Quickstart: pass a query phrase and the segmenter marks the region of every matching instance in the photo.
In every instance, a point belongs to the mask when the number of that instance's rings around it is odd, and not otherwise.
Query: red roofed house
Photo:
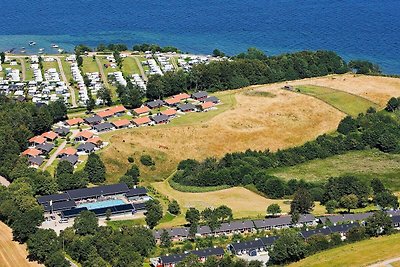
[[[85,131],[79,132],[74,139],[76,141],[86,141],[91,138],[93,137],[94,133],[86,130]]]
[[[115,128],[119,129],[129,127],[131,123],[128,119],[120,119],[122,120],[113,121],[112,123],[115,127]]]
[[[108,110],[101,111],[97,113],[98,116],[104,119],[109,118],[113,116],[114,116],[115,113],[110,109],[106,109]]]
[[[216,105],[212,102],[205,102],[201,104],[198,107],[200,110],[206,112],[213,108]]]
[[[139,127],[140,126],[149,125],[151,123],[151,119],[148,117],[142,117],[134,119],[133,118],[132,122],[135,126]]]
[[[118,116],[123,115],[126,111],[127,110],[124,106],[120,105],[118,106],[117,106],[110,108],[114,114],[114,115]]]
[[[179,99],[179,101],[184,100],[190,98],[190,95],[186,93],[181,93],[177,95],[172,96],[174,97],[173,98]]]
[[[33,146],[34,146],[45,143],[46,141],[46,139],[42,136],[37,136],[33,137],[29,139],[29,143]]]
[[[177,113],[178,112],[174,109],[169,109],[167,110],[166,110],[162,112],[160,112],[164,115],[166,115],[170,118],[175,117]]]
[[[143,115],[148,115],[150,111],[150,108],[146,107],[148,106],[144,106],[139,108],[133,109],[134,114],[138,116]]]
[[[77,150],[74,148],[71,147],[63,149],[59,152],[58,157],[60,157],[74,155],[78,154],[77,153]]]
[[[26,150],[22,152],[22,155],[30,157],[35,157],[43,153],[39,150],[35,148],[30,148],[26,149]]]
[[[175,106],[180,103],[180,99],[178,98],[168,98],[170,99],[166,99],[165,102],[167,105],[171,106]]]
[[[42,137],[46,138],[48,142],[49,141],[54,141],[58,136],[58,134],[52,131],[48,131],[50,132],[46,132],[42,134]]]
[[[103,143],[103,141],[99,138],[101,137],[93,137],[89,139],[85,142],[91,143],[97,146],[98,147],[100,147]]]
[[[84,120],[81,118],[75,118],[67,120],[66,119],[65,124],[68,126],[72,126],[77,125],[81,123],[84,123]]]

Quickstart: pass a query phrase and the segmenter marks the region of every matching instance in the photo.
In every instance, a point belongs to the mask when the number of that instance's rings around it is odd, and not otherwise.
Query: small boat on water
[[[39,51],[42,52],[44,51],[44,48],[40,48]]]
[[[32,41],[31,42],[30,40],[29,45],[32,46],[36,45],[36,42]]]
[[[60,48],[59,50],[58,48],[58,52],[61,53],[64,51],[64,50]]]
[[[52,44],[51,47],[54,48],[59,48],[59,46],[55,44]]]
[[[26,51],[27,50],[24,49],[20,50],[20,53],[26,53]]]

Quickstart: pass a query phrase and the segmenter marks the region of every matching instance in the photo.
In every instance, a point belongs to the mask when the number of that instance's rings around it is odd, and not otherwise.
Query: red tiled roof
[[[58,134],[52,131],[48,131],[50,132],[46,132],[42,134],[42,137],[52,140],[56,139],[58,136]]]
[[[119,127],[127,125],[131,124],[129,123],[131,122],[127,119],[120,119],[122,120],[113,121],[112,123],[115,127]]]
[[[63,149],[59,152],[59,156],[61,154],[71,155],[75,155],[77,152],[78,151],[74,148],[71,147]]]
[[[37,156],[43,153],[39,150],[35,148],[30,148],[26,149],[23,153],[22,151],[22,155],[35,156]]]
[[[126,110],[126,108],[124,106],[120,105],[118,106],[116,106],[109,109],[115,114],[116,113],[125,112]]]
[[[151,110],[146,106],[142,106],[144,107],[137,108],[133,110],[136,114],[140,115],[141,114],[147,113]]]
[[[83,137],[87,139],[93,137],[94,133],[91,132],[86,130],[87,131],[83,131],[78,133],[75,138],[79,137]]]
[[[114,112],[110,109],[106,109],[108,110],[101,111],[97,113],[97,115],[103,118],[112,116],[116,113]]]
[[[74,119],[70,119],[65,122],[70,126],[76,125],[76,124],[80,123],[84,123],[84,120],[81,118],[72,118]]]
[[[175,95],[172,97],[180,100],[191,98],[189,97],[191,96],[186,93],[181,93],[177,95]]]
[[[31,143],[36,143],[40,144],[45,143],[46,139],[42,136],[36,136],[29,139],[30,144]]]
[[[135,124],[140,125],[147,123],[150,123],[151,121],[149,117],[140,117],[142,118],[137,118],[132,120]]]
[[[89,143],[91,143],[95,144],[102,143],[102,141],[100,137],[93,137],[89,139],[86,141]]]
[[[210,108],[214,106],[215,104],[212,102],[205,102],[201,104],[201,108],[204,109]]]
[[[166,99],[165,102],[170,105],[176,104],[180,102],[180,99],[178,98],[168,98],[170,99]]]
[[[168,116],[170,116],[174,115],[178,112],[174,109],[169,109],[164,111],[161,113]]]

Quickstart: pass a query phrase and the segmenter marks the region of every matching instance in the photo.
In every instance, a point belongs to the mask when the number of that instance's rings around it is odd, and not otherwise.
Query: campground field
[[[22,245],[16,242],[12,241],[12,230],[8,226],[1,222],[0,223],[0,266],[3,267],[36,267],[45,266],[34,262],[30,262],[26,259],[27,255],[26,246],[25,244]]]
[[[314,255],[295,263],[288,265],[291,267],[305,267],[311,266],[315,267],[336,266],[367,266],[374,263],[379,262],[400,256],[400,234],[395,234],[393,235],[380,237],[362,241],[328,250]]]

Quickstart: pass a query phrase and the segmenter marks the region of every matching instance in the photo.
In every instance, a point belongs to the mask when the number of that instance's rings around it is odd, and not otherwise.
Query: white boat
[[[44,51],[44,48],[40,48],[39,51],[42,51],[40,52]]]
[[[64,51],[64,50],[60,48],[59,50],[58,48],[58,52],[61,53]]]
[[[52,44],[51,47],[54,48],[59,48],[59,46],[55,44]]]
[[[36,45],[36,42],[32,41],[31,42],[30,40],[29,45],[32,46]]]

